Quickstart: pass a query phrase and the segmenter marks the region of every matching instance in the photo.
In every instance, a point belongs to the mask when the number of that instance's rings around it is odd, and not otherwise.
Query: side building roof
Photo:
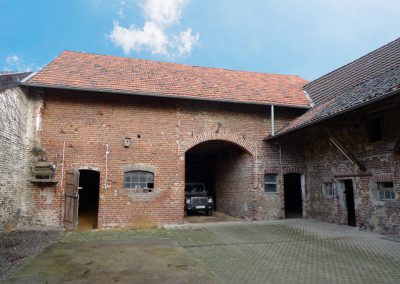
[[[304,89],[313,101],[314,106],[301,116],[291,122],[282,130],[273,137],[268,137],[267,140],[276,138],[322,121],[336,116],[395,94],[400,90],[400,38],[399,38],[356,60],[305,85]]]
[[[16,72],[4,71],[0,71],[0,91],[17,87],[23,79],[27,78],[28,76],[32,74],[32,72]]]
[[[70,89],[139,95],[144,95],[231,102],[286,106],[291,107],[309,108],[310,101],[301,88],[308,82],[297,76],[238,71],[214,68],[192,66],[130,58],[100,55],[69,51],[64,51],[61,55],[39,72],[21,84],[23,85],[50,88]]]

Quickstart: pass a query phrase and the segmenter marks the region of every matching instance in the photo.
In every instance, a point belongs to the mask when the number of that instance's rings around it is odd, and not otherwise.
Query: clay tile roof
[[[308,82],[298,76],[236,71],[222,69],[192,66],[121,57],[98,55],[78,52],[64,51],[61,55],[22,85],[56,88],[64,88],[99,91],[113,93],[120,93],[174,97],[179,97],[192,99],[213,100],[244,103],[271,104],[307,108],[310,103],[302,88]]]
[[[393,94],[393,92],[400,90],[400,37],[376,50],[326,75],[307,84],[304,88],[312,100],[315,105],[304,114],[291,122],[274,137],[278,137],[294,131],[352,110]]]

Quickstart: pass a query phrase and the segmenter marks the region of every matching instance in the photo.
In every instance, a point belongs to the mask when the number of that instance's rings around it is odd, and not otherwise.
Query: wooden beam
[[[324,127],[323,128],[325,132],[326,132],[329,137],[329,139],[339,150],[348,160],[357,165],[360,170],[364,172],[366,171],[366,169],[364,165],[344,146],[340,143],[338,139],[336,139],[328,128]]]
[[[372,176],[372,174],[370,173],[362,173],[358,174],[354,173],[355,174],[350,173],[348,174],[336,174],[332,175],[336,178],[340,178],[353,177],[363,177]]]

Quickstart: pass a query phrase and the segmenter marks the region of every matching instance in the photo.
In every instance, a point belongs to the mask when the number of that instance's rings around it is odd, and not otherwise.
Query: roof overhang
[[[294,128],[289,130],[285,132],[279,133],[273,136],[271,136],[264,138],[264,141],[267,142],[273,141],[279,138],[281,138],[288,135],[301,130],[308,127],[312,126],[324,121],[337,117],[350,112],[354,111],[358,109],[394,96],[398,94],[400,94],[400,89],[397,89],[393,91],[364,102],[348,108],[340,112],[334,113],[330,115],[321,118],[302,125],[297,128]]]
[[[236,100],[214,99],[210,98],[210,99],[196,97],[175,95],[173,94],[163,94],[139,92],[131,92],[121,91],[110,89],[86,88],[77,87],[61,85],[49,85],[35,84],[24,82],[20,82],[20,86],[30,87],[51,89],[55,89],[70,90],[90,92],[107,93],[117,94],[138,96],[157,97],[166,98],[195,100],[200,101],[205,101],[220,102],[240,104],[253,105],[263,105],[268,106],[272,105],[280,107],[295,108],[307,110],[311,107],[308,105],[300,105],[284,104],[269,102],[264,103],[260,102],[242,101]]]

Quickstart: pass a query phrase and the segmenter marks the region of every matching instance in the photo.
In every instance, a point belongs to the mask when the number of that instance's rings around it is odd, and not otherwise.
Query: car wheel
[[[208,210],[207,213],[208,216],[212,216],[213,214],[213,210]]]
[[[187,214],[187,210],[184,210],[184,215],[186,218]]]

